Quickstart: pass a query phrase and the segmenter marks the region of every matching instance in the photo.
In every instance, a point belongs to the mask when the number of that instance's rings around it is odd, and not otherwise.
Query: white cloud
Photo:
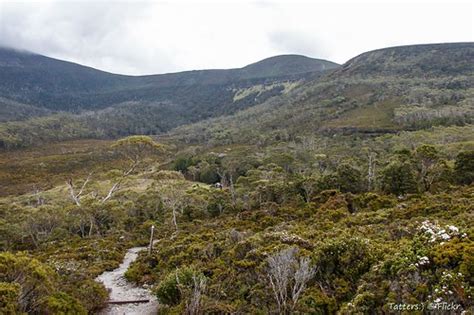
[[[0,0],[0,45],[20,48],[118,73],[139,74],[159,73],[194,69],[239,67],[273,55],[288,53],[296,53],[327,59],[341,63],[358,54],[368,50],[396,45],[436,42],[474,41],[473,4],[467,1],[428,1],[422,0],[389,2],[385,1],[301,1],[213,1],[209,2],[191,1],[149,1],[145,2],[129,1],[38,1],[16,2]]]

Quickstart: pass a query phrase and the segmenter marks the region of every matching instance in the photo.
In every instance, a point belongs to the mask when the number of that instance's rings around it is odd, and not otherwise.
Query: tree
[[[169,210],[171,210],[172,216],[172,223],[175,228],[175,234],[179,231],[178,227],[177,218],[178,213],[182,213],[184,208],[185,196],[185,192],[183,189],[182,182],[168,181],[168,183],[165,183],[158,188],[158,192],[160,195],[161,200],[164,206]]]
[[[30,210],[24,222],[24,229],[26,230],[36,248],[42,242],[48,239],[55,230],[59,229],[62,224],[65,220],[65,213],[60,207],[42,206],[38,208]]]
[[[339,165],[336,171],[335,176],[336,185],[338,189],[342,192],[348,192],[357,193],[363,191],[364,184],[363,183],[363,177],[361,171],[349,164],[344,163]]]
[[[305,290],[307,282],[315,275],[315,268],[311,267],[308,258],[304,257],[297,260],[296,256],[298,249],[294,247],[283,250],[269,257],[267,261],[268,263],[267,276],[275,298],[278,308],[278,312],[281,314],[289,314],[293,312],[302,293]]]
[[[367,179],[367,189],[368,191],[372,191],[376,185],[375,186],[376,174],[376,160],[377,154],[374,152],[370,152],[367,154],[368,160]]]
[[[395,194],[400,195],[408,193],[416,193],[418,190],[415,174],[413,170],[412,165],[408,162],[402,162],[397,160],[392,162],[388,165],[382,170],[381,184],[384,191]]]
[[[173,169],[180,172],[185,173],[187,172],[189,167],[193,165],[192,162],[193,162],[191,157],[181,155],[176,158],[173,164]]]
[[[213,184],[219,182],[220,182],[220,177],[217,171],[217,169],[216,165],[208,163],[207,161],[202,161],[198,166],[200,170],[199,179],[202,182],[209,184]]]
[[[224,213],[224,209],[225,210],[231,207],[231,197],[227,191],[223,190],[213,189],[210,193],[208,198],[207,211],[212,217],[216,217]]]
[[[327,169],[329,166],[329,161],[327,155],[323,154],[315,154],[314,157],[315,162],[314,162],[313,166],[314,165],[319,173],[320,174],[324,174],[324,173]]]
[[[143,161],[146,156],[162,152],[164,151],[164,146],[153,141],[152,137],[146,136],[131,136],[124,138],[117,141],[111,147],[119,154],[125,157],[131,162],[130,167],[127,171],[124,171],[124,175],[127,175],[133,172]]]
[[[460,152],[457,156],[455,162],[455,169],[454,167],[455,174],[455,178],[458,183],[466,185],[472,184],[474,181],[474,150],[470,150],[472,151],[468,151]]]
[[[68,185],[71,198],[77,206],[81,206],[81,198],[83,195],[85,189],[90,180],[92,173],[90,173],[84,181],[78,191],[74,184],[72,178],[69,178],[66,183]]]
[[[314,196],[319,190],[319,185],[318,187],[319,182],[319,178],[318,178],[314,176],[309,176],[311,177],[305,177],[300,183],[300,188],[303,193],[304,198],[307,203],[311,202]]]
[[[133,173],[148,155],[159,153],[164,151],[164,146],[153,141],[152,137],[146,136],[132,136],[116,141],[112,146],[116,153],[123,156],[131,162],[127,169],[121,171],[105,196],[100,197],[97,193],[92,196],[97,199],[102,203],[107,201],[120,189],[122,184],[126,177]],[[93,173],[91,172],[83,182],[79,189],[70,177],[66,182],[69,189],[71,199],[72,199],[77,206],[81,206],[81,199],[85,194],[85,190],[90,182]]]
[[[419,167],[419,174],[420,180],[424,190],[427,191],[429,190],[436,179],[439,178],[442,172],[441,166],[439,162],[439,156],[438,152],[434,146],[430,145],[423,145],[416,149],[415,156],[417,158]]]
[[[291,171],[291,167],[294,161],[294,157],[291,155],[287,153],[281,153],[279,154],[274,154],[267,158],[264,162],[269,163],[273,163],[283,168],[286,172],[290,172]]]

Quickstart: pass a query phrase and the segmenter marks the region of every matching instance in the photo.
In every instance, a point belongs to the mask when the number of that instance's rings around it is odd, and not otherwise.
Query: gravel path
[[[158,305],[156,298],[151,292],[144,288],[135,286],[130,283],[124,278],[124,274],[132,262],[136,260],[140,251],[147,249],[146,247],[136,247],[128,250],[122,263],[118,268],[112,271],[107,271],[97,277],[96,281],[103,283],[109,291],[110,301],[136,300],[147,299],[151,301],[147,303],[124,304],[118,305],[110,304],[98,314],[103,315],[151,315],[157,313]]]

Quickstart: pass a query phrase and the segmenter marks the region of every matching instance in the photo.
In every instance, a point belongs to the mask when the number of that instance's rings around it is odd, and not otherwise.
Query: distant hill
[[[187,142],[213,141],[222,143],[288,139],[294,139],[302,135],[318,133],[375,134],[391,133],[406,130],[422,129],[437,125],[462,125],[474,122],[474,43],[451,43],[447,44],[416,45],[387,48],[364,53],[350,60],[337,69],[316,80],[309,81],[286,94],[230,116],[217,118],[181,128],[172,133],[177,136],[181,137]],[[225,130],[226,136],[221,135],[220,130]]]
[[[222,90],[248,86],[264,83],[296,80],[306,77],[309,73],[320,72],[339,66],[332,62],[294,55],[272,57],[240,69],[191,71],[159,75],[139,76],[129,76],[113,74],[69,62],[62,61],[36,54],[8,49],[0,48],[0,97],[34,106],[55,110],[79,112],[83,110],[94,110],[129,101],[149,101],[170,102],[185,106],[197,101],[204,111],[209,98],[215,98],[222,106],[226,104],[229,98],[234,98],[230,93],[216,93],[214,88],[210,87],[208,92],[203,86],[214,85],[224,86]]]
[[[324,73],[337,68],[337,63],[295,55],[278,56],[263,60],[240,69],[190,71],[158,75],[136,76],[118,75],[71,63],[27,52],[0,48],[0,147],[12,147],[28,145],[51,140],[85,138],[83,137],[111,138],[135,134],[159,134],[181,125],[197,122],[207,118],[229,115],[241,110],[260,104],[272,97],[284,94],[305,82],[315,80]]]
[[[340,66],[328,61],[293,55],[272,57],[240,69],[192,71],[160,75],[135,77],[116,75],[36,55],[14,52],[4,52],[0,75],[0,100],[12,110],[0,125],[0,147],[10,148],[66,139],[89,138],[113,138],[134,134],[162,134],[176,128],[170,133],[186,142],[236,143],[241,142],[266,142],[295,139],[306,134],[331,134],[335,133],[376,135],[428,128],[432,126],[466,125],[474,122],[474,67],[474,43],[450,43],[393,47],[363,53]]]
[[[473,43],[449,43],[445,44],[432,44],[403,46],[380,49],[364,53],[348,61],[337,71],[331,77],[358,76],[396,76],[409,77],[413,76],[430,77],[454,75],[452,76],[471,75],[474,71],[474,61]]]
[[[339,65],[333,62],[329,61],[311,58],[299,55],[282,55],[280,56],[271,57],[237,70],[238,75],[241,79],[245,79],[265,77],[273,77],[286,76],[290,74],[301,74],[311,72],[322,72],[328,70],[339,68]]]

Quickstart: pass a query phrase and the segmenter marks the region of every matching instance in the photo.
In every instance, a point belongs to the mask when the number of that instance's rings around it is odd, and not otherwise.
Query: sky
[[[166,73],[186,70],[241,67],[271,56],[283,54],[299,54],[341,63],[365,51],[391,46],[428,43],[474,41],[474,2],[461,0],[441,1],[432,0],[364,1],[285,1],[281,0],[239,1],[187,1],[181,0],[159,1],[37,1],[18,1],[0,0],[0,46],[26,50],[116,73],[136,75]]]

